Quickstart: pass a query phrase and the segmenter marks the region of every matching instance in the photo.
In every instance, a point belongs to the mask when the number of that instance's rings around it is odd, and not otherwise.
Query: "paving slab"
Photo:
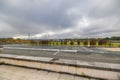
[[[68,59],[77,60],[88,61],[95,62],[93,61],[99,62],[112,63],[116,63],[120,64],[120,52],[110,51],[105,50],[101,48],[97,48],[93,47],[95,48],[84,47],[80,47],[74,46],[75,47],[66,46],[61,47],[64,49],[61,49],[60,45],[59,47],[55,46],[36,46],[38,47],[34,46],[23,46],[17,45],[19,46],[12,45],[14,46],[8,45],[10,46],[6,45],[3,50],[0,54],[9,54],[20,55],[27,56],[46,57],[53,58]]]
[[[95,62],[91,62],[85,61],[75,60],[61,59],[56,59],[55,61],[51,61],[55,58],[38,57],[30,56],[20,56],[16,55],[4,54],[0,54],[0,57],[3,57],[17,59],[28,60],[33,61],[37,61],[50,63],[54,63],[67,65],[80,66],[87,66],[92,67],[105,68],[115,69],[119,69],[120,71],[120,64],[109,63]]]
[[[12,66],[4,65],[0,65],[0,80],[87,80],[87,78],[85,79],[84,77],[80,77],[75,79],[76,76],[72,75],[65,74],[52,72],[45,71],[32,69],[25,68]]]

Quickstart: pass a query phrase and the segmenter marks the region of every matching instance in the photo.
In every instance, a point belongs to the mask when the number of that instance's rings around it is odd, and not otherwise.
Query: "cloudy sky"
[[[98,37],[115,36],[119,36],[120,34],[120,0],[0,0],[0,37],[6,37],[23,38],[27,38],[28,33],[29,34],[32,35],[29,37],[38,39],[41,38],[81,38]]]

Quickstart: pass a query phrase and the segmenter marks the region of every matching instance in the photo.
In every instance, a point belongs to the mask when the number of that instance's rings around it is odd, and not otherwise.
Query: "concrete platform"
[[[79,60],[93,62],[98,62],[111,63],[115,63],[120,64],[120,53],[118,52],[110,52],[104,51],[97,49],[98,52],[95,52],[97,51],[93,49],[95,48],[89,48],[91,49],[87,48],[82,49],[85,51],[74,52],[74,49],[72,52],[65,50],[67,51],[61,51],[57,50],[59,51],[54,51],[54,49],[52,50],[47,49],[47,50],[40,49],[39,51],[39,49],[35,50],[37,49],[34,50],[30,48],[24,48],[26,49],[22,48],[4,48],[3,52],[1,53],[0,54],[10,54],[15,55],[26,56],[43,57],[55,58],[66,59],[75,60]],[[82,50],[81,47],[80,49]]]
[[[83,77],[71,75],[69,74],[65,74],[53,72],[40,70],[32,69],[25,68],[13,66],[5,65],[0,65],[0,80],[98,80],[96,79],[91,79]]]
[[[52,72],[62,74],[61,80],[66,80],[66,78],[65,79],[63,78],[62,77],[66,77],[63,74],[68,74],[73,76],[84,77],[91,79],[104,80],[119,80],[120,78],[120,53],[119,51],[115,52],[116,51],[110,51],[104,50],[100,48],[96,48],[80,47],[68,47],[62,46],[64,47],[60,47],[52,46],[54,47],[44,46],[37,46],[39,47],[33,46],[13,46],[9,45],[5,46],[3,52],[0,53],[0,63],[5,65],[9,65],[23,67],[27,69],[32,69],[43,70],[48,72]],[[76,80],[80,80],[82,79],[76,78]],[[72,80],[72,77],[71,78]]]
[[[107,63],[93,62],[89,62],[77,60],[60,59],[54,58],[39,57],[29,56],[22,56],[6,54],[0,54],[0,62],[4,64],[19,66],[30,68],[38,69],[42,70],[51,71],[59,73],[64,73],[68,74],[81,76],[85,76],[89,78],[100,79],[106,79],[115,80],[119,80],[120,76],[120,64]]]

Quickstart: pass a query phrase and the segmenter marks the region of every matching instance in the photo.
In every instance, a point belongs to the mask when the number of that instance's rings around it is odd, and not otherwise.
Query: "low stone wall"
[[[90,77],[103,79],[118,80],[120,77],[120,70],[118,69],[114,71],[114,70],[107,69],[105,65],[103,66],[102,65],[104,64],[97,64],[97,65],[104,67],[106,68],[97,67],[95,63],[91,65],[93,65],[94,66],[89,65],[86,63],[81,61],[71,60],[60,59],[60,60],[55,59],[51,58],[47,58],[39,57],[40,58],[36,57],[38,58],[34,57],[25,57],[27,58],[20,56],[10,55],[8,56],[4,55],[0,55],[0,62],[6,64],[19,66],[31,68],[40,69],[44,70],[57,72],[70,74],[74,75],[85,76]],[[109,69],[109,64],[108,67]],[[119,66],[118,67],[119,69]]]

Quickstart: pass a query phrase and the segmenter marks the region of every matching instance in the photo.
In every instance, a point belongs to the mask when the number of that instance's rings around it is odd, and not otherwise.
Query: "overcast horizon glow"
[[[0,38],[4,37],[23,38],[28,38],[28,34],[30,34],[30,38],[35,39],[53,39],[72,38],[89,38],[105,37],[116,36],[120,36],[120,0],[0,0]]]

